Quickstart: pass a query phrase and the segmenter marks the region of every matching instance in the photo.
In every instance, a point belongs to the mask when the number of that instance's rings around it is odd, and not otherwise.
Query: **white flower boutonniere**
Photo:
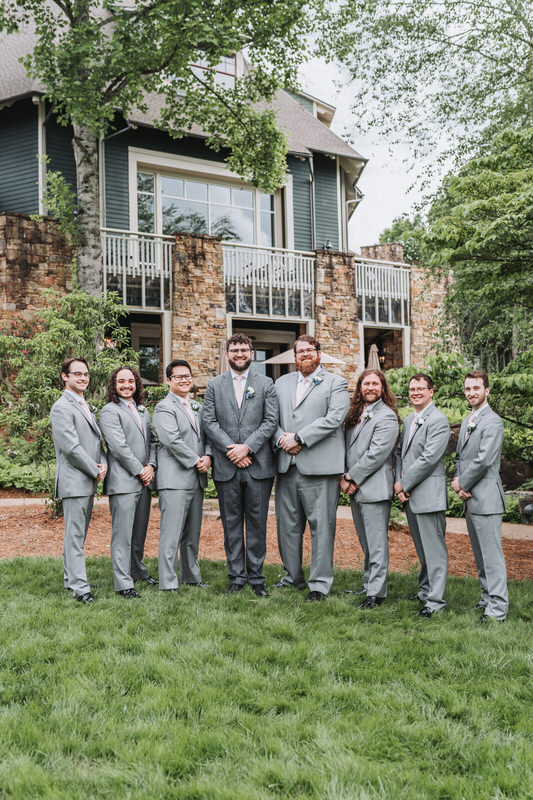
[[[146,410],[145,406],[141,404],[137,406],[137,410],[140,412],[144,412]]]
[[[415,423],[418,429],[420,427],[424,424],[425,421],[424,418],[418,418]]]
[[[368,421],[372,419],[374,415],[372,411],[367,410],[363,415],[363,421]]]
[[[467,426],[467,430],[468,434],[470,434],[474,431],[477,426],[477,423],[474,421],[470,422],[469,422]]]
[[[95,405],[89,404],[89,408],[92,414],[94,415],[96,414],[98,409],[97,408]]]
[[[320,376],[315,376],[312,380],[313,387],[314,386],[318,386],[324,380],[323,376],[318,375]]]
[[[245,391],[245,398],[248,399],[252,399],[255,395],[255,390],[252,386],[248,386]]]
[[[198,412],[200,408],[200,404],[196,401],[192,400],[190,404],[191,408],[194,412]]]

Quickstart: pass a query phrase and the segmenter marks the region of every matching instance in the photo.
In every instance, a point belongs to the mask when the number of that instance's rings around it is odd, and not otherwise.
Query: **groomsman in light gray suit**
[[[491,619],[505,621],[508,609],[508,594],[506,568],[502,547],[502,515],[505,509],[504,494],[499,472],[504,430],[502,420],[490,407],[487,401],[490,390],[488,376],[483,370],[475,370],[466,375],[464,383],[465,396],[471,408],[471,415],[462,422],[456,453],[456,475],[452,482],[452,489],[465,501],[467,527],[476,563],[482,594],[478,607],[484,611],[481,621],[486,622]]]
[[[411,599],[417,599],[426,605],[417,613],[428,620],[446,605],[444,598],[448,573],[448,554],[445,541],[447,498],[444,457],[450,436],[450,427],[446,417],[433,404],[434,385],[430,377],[421,372],[411,377],[409,384],[409,397],[415,411],[405,419],[401,440],[396,451],[396,481],[394,489],[400,501],[405,503],[408,523],[421,566],[419,574],[419,592]]]
[[[191,365],[184,359],[175,359],[166,368],[166,381],[170,390],[166,398],[157,404],[153,416],[153,425],[158,437],[158,467],[156,479],[161,515],[158,562],[160,590],[178,592],[177,561],[179,547],[180,563],[180,582],[205,588],[198,562],[198,553],[201,528],[204,491],[207,484],[207,473],[211,465],[210,448],[206,446],[201,427],[201,404],[188,398],[193,385]]]
[[[204,400],[203,423],[205,432],[213,451],[213,476],[217,490],[224,533],[224,543],[230,584],[227,593],[239,592],[247,582],[259,598],[269,597],[264,585],[263,565],[266,554],[266,530],[269,500],[275,473],[275,463],[270,441],[278,423],[278,401],[272,380],[251,369],[253,354],[251,339],[241,334],[235,334],[226,341],[226,355],[231,369],[208,382]],[[244,537],[244,524],[246,524],[246,543]]]
[[[389,556],[388,527],[393,489],[393,457],[399,433],[399,422],[394,398],[389,388],[384,373],[369,369],[360,374],[345,423],[346,455],[346,471],[340,481],[341,490],[350,495],[352,514],[357,533],[364,555],[364,571],[363,588],[354,594],[367,594],[366,599],[359,605],[359,609],[371,609],[381,604],[387,594],[387,576]]]
[[[108,450],[108,473],[104,482],[104,493],[108,494],[112,521],[111,555],[116,593],[126,598],[140,597],[133,584],[138,579],[154,586],[158,582],[150,576],[142,560],[150,512],[151,486],[156,466],[156,443],[152,438],[149,414],[141,403],[144,394],[140,374],[128,366],[115,369],[108,380],[107,404],[101,410],[99,422]]]
[[[70,358],[62,364],[61,375],[65,390],[62,395],[52,406],[50,417],[56,456],[55,496],[63,499],[65,530],[63,553],[64,586],[72,591],[76,600],[86,604],[94,602],[86,574],[84,544],[91,517],[97,481],[104,479],[107,471],[107,461],[102,448],[101,433],[95,418],[84,399],[84,394],[89,382],[89,370],[85,358]]]
[[[346,380],[324,369],[321,365],[320,343],[311,335],[302,335],[294,343],[294,356],[297,372],[281,376],[275,384],[280,404],[280,425],[273,438],[278,451],[278,475],[275,495],[279,550],[286,573],[278,585],[305,588],[305,581],[302,566],[302,542],[307,519],[311,534],[312,556],[307,602],[324,600],[330,591],[333,581],[333,556],[337,506],[339,493],[339,479],[344,470],[345,448],[342,424],[349,406],[348,384]]]

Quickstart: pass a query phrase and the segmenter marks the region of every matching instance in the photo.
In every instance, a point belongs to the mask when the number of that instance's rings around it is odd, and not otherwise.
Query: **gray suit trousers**
[[[506,567],[502,546],[502,514],[484,515],[470,514],[467,507],[466,518],[468,531],[476,563],[482,594],[481,602],[485,607],[484,613],[488,616],[501,620],[505,620],[508,609],[508,593]]]
[[[411,511],[407,502],[406,507],[407,520],[421,566],[419,574],[419,583],[420,589],[418,596],[430,610],[437,611],[445,607],[444,594],[446,589],[448,573],[448,553],[445,541],[446,520],[444,511],[440,511],[416,514]]]
[[[363,584],[368,597],[378,597],[383,598],[387,596],[387,575],[389,559],[388,526],[390,514],[391,500],[386,500],[373,503],[358,503],[356,497],[351,497],[351,511],[359,541],[364,554],[364,569]]]
[[[180,580],[185,583],[201,583],[202,578],[198,560],[199,541],[200,537],[204,494],[199,485],[194,489],[160,489],[158,493],[161,512],[160,533],[158,556],[159,588],[165,590],[178,588],[177,565],[179,548],[180,562]]]
[[[252,477],[247,469],[239,470],[230,481],[215,481],[224,532],[224,544],[227,560],[229,582],[244,585],[247,581],[253,586],[263,586],[265,579],[262,569],[266,554],[266,531],[268,512],[268,506],[274,478],[257,479]],[[246,529],[246,541],[245,543],[244,525]]]
[[[63,553],[64,585],[72,590],[75,597],[91,591],[87,578],[85,562],[84,545],[93,509],[94,494],[85,496],[64,498],[63,503],[65,530]]]
[[[114,494],[109,496],[109,504],[112,520],[111,557],[113,569],[115,591],[132,588],[135,580],[145,579],[150,574],[142,561],[147,528],[150,511],[151,492],[147,487],[140,491],[135,493]]]
[[[340,489],[338,475],[302,475],[295,466],[291,466],[287,472],[278,475],[275,496],[278,537],[278,545],[286,574],[282,581],[283,585],[292,585],[298,588],[305,588],[305,580],[302,568],[302,547],[306,519],[309,523],[312,553],[310,575],[308,585],[310,591],[317,591],[327,595],[330,591],[333,581],[333,559],[337,504]]]

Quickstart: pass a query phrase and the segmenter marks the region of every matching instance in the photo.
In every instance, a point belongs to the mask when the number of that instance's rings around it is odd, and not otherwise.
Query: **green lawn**
[[[93,559],[87,565],[98,602],[84,607],[64,592],[58,559],[21,559],[0,563],[0,798],[87,800],[91,798],[204,799],[301,798],[323,800],[458,798],[477,800],[533,797],[532,633],[533,582],[515,582],[510,586],[511,614],[507,623],[481,626],[474,606],[480,596],[474,579],[450,579],[449,608],[429,621],[415,616],[416,605],[402,598],[415,589],[415,576],[391,575],[389,602],[371,612],[356,611],[357,599],[342,591],[359,583],[350,572],[338,572],[331,597],[322,604],[305,604],[303,592],[273,589],[269,600],[258,601],[248,588],[238,595],[223,596],[227,583],[224,564],[205,563],[202,575],[212,585],[206,590],[185,587],[179,596],[142,588],[142,600],[125,600],[114,595],[109,559]],[[268,568],[267,583],[272,585],[280,570]]]

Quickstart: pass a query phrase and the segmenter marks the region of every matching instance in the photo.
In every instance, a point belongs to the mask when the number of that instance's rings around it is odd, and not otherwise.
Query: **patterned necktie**
[[[308,378],[304,377],[299,381],[296,396],[296,406],[300,403],[305,393],[308,383]]]
[[[138,425],[142,433],[143,432],[144,434],[142,422],[138,411],[136,405],[134,401],[129,401],[128,406]]]
[[[244,388],[244,384],[245,376],[243,375],[237,375],[235,378],[235,391],[236,401],[239,408],[241,407],[243,399]]]
[[[185,398],[183,402],[183,404],[188,415],[196,431],[198,430],[197,425],[196,419],[194,414],[190,403],[189,398]]]

